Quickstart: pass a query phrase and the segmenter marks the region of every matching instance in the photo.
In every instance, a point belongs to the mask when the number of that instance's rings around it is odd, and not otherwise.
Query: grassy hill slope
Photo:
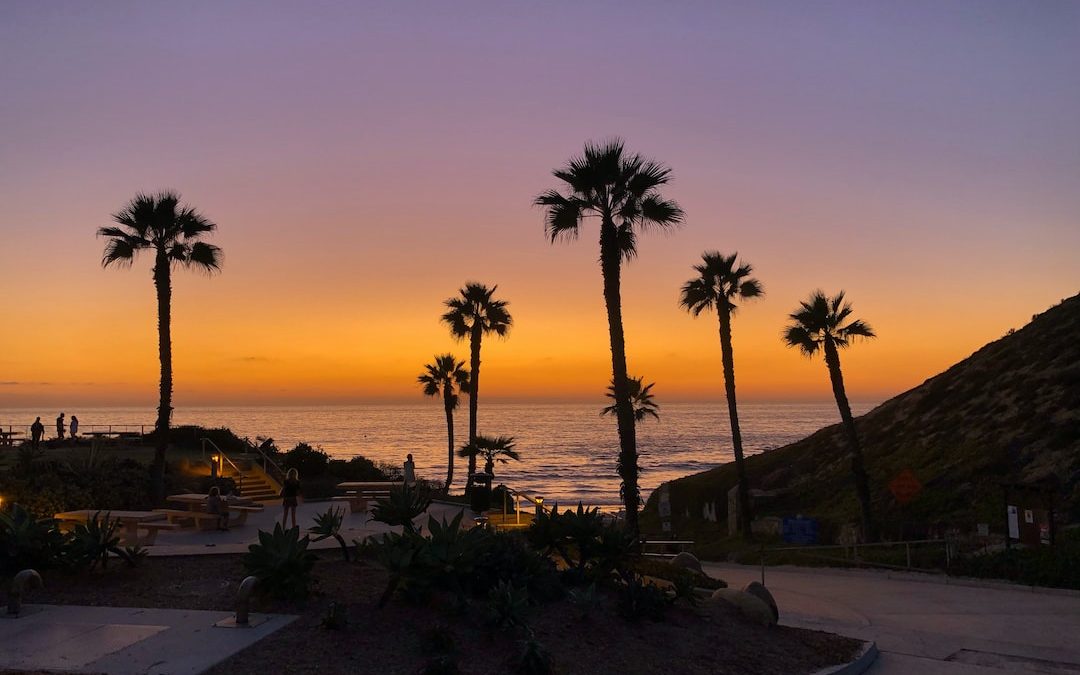
[[[876,511],[885,536],[912,535],[929,525],[944,524],[966,528],[983,521],[1000,530],[1003,514],[1001,482],[1047,482],[1055,487],[1065,521],[1080,522],[1080,294],[1036,316],[1027,326],[981,348],[976,353],[913,389],[898,395],[856,420],[864,446]],[[839,524],[856,521],[857,508],[842,431],[838,423],[797,442],[748,458],[751,488],[778,491],[778,495],[759,506],[755,515],[803,515],[821,518],[827,537]],[[677,532],[706,539],[726,533],[727,491],[736,484],[734,463],[671,482],[673,521]],[[909,505],[899,506],[888,490],[888,482],[905,469],[911,469],[925,488]],[[655,492],[649,499],[642,522],[648,530],[659,530]],[[705,502],[716,502],[718,523],[705,522],[700,516]]]

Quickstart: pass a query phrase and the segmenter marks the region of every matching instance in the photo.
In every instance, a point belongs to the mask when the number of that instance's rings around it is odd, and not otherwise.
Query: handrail
[[[810,559],[867,567],[927,573],[943,573],[948,577],[953,557],[953,549],[956,545],[956,541],[948,537],[940,539],[930,539],[825,545],[774,547],[760,546],[759,553],[760,572],[763,586],[765,582],[765,560],[767,554],[775,552],[798,552]],[[920,568],[912,565],[911,546],[924,546],[927,545],[944,545],[945,570]],[[904,546],[906,565],[900,565],[864,560],[859,555],[860,548],[886,547],[890,548]],[[822,553],[830,550],[842,550],[844,558],[821,554]],[[810,551],[816,551],[821,553],[808,553]],[[847,557],[850,550],[852,557]]]
[[[537,514],[549,511],[549,507],[545,506],[543,497],[533,497],[524,492],[513,489],[503,484],[499,486],[506,493],[515,497],[516,501],[515,505],[516,523],[521,525],[521,502],[524,500],[532,503],[536,509]],[[503,523],[508,516],[506,499],[504,498],[502,507]]]
[[[266,453],[261,445],[257,445],[245,439],[250,449],[254,450],[262,458],[262,468],[264,472],[273,479],[282,484],[284,484],[286,473],[282,467],[276,463],[276,461]],[[275,472],[270,472],[271,467]]]
[[[211,445],[223,462],[227,462],[233,468],[237,475],[236,483],[238,492],[242,491],[243,474],[240,468],[231,460],[226,453],[222,450],[209,438],[204,437],[200,439],[201,445],[203,458],[205,459],[206,450],[205,449],[207,444]]]

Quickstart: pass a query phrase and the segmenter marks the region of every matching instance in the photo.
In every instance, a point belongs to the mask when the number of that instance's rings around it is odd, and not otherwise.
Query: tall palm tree
[[[453,413],[459,402],[458,392],[467,390],[469,383],[469,372],[464,367],[464,361],[457,361],[452,354],[435,355],[435,361],[425,366],[426,372],[417,377],[418,382],[423,385],[423,394],[433,397],[442,395],[447,424],[448,438],[448,469],[445,490],[449,491],[453,479],[454,459],[455,454]]]
[[[173,385],[171,343],[171,273],[174,265],[212,273],[220,270],[222,255],[220,248],[200,240],[217,229],[216,225],[189,206],[180,206],[180,195],[170,191],[164,191],[154,195],[139,193],[121,210],[111,217],[117,226],[101,227],[96,234],[107,239],[102,260],[102,266],[130,266],[141,252],[146,251],[154,256],[153,277],[157,297],[160,374],[158,411],[155,429],[155,453],[152,475],[152,495],[159,503],[164,497],[165,456],[168,442]]]
[[[576,240],[585,218],[598,217],[600,228],[600,261],[609,332],[617,424],[620,443],[618,465],[628,529],[637,534],[637,515],[640,499],[634,413],[630,395],[621,307],[621,265],[637,255],[636,243],[638,232],[650,228],[669,229],[683,222],[683,210],[673,201],[663,198],[658,189],[669,182],[671,171],[664,165],[625,151],[623,141],[616,139],[605,143],[586,143],[583,155],[571,158],[564,167],[554,170],[553,175],[564,183],[564,192],[549,190],[535,198],[534,203],[546,209],[546,232],[553,243],[560,239]]]
[[[715,309],[719,320],[719,332],[722,356],[722,363],[731,432],[738,479],[738,494],[740,515],[739,524],[741,535],[748,540],[751,536],[751,505],[737,408],[731,330],[731,319],[737,308],[737,301],[755,298],[763,295],[763,288],[759,281],[751,276],[753,267],[748,263],[736,264],[737,253],[727,256],[715,251],[703,252],[703,263],[693,266],[698,275],[684,284],[681,295],[680,305],[697,318],[704,310]]]
[[[651,390],[655,383],[643,385],[643,377],[629,377],[628,383],[634,415],[635,422],[640,422],[649,416],[659,420],[658,410],[659,406],[654,400]],[[601,410],[600,415],[615,415],[617,411],[615,403],[605,407]],[[605,396],[615,401],[614,385],[611,384]]]
[[[474,441],[458,450],[459,456],[469,458],[474,465],[478,456],[485,459],[485,472],[493,475],[495,462],[506,463],[510,460],[520,460],[520,455],[515,449],[515,441],[513,437],[502,436],[494,437],[479,434]]]
[[[854,478],[857,495],[861,507],[863,532],[868,541],[873,541],[875,534],[868,479],[861,447],[845,389],[838,350],[848,347],[852,341],[861,338],[868,339],[876,337],[870,326],[860,319],[849,320],[853,310],[851,304],[845,301],[843,290],[831,299],[819,290],[812,293],[809,299],[800,303],[800,307],[790,315],[791,322],[785,329],[783,340],[788,346],[797,348],[808,357],[814,356],[819,350],[823,351],[833,390],[846,433],[850,454],[851,470]]]
[[[493,298],[497,285],[490,288],[475,282],[469,282],[459,290],[458,295],[443,301],[448,310],[440,318],[449,328],[452,335],[459,340],[468,338],[470,342],[469,427],[469,444],[475,443],[477,436],[477,418],[482,338],[487,334],[494,334],[503,337],[507,335],[514,321],[507,308],[509,302]],[[476,469],[476,459],[473,455],[469,459],[467,488]]]

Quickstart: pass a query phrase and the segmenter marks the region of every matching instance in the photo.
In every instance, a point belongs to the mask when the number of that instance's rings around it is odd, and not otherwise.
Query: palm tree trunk
[[[455,449],[454,446],[454,432],[452,394],[449,390],[450,386],[448,382],[444,382],[443,386],[444,396],[444,406],[446,415],[448,434],[448,466],[445,490],[448,495],[449,493],[453,478]]]
[[[160,370],[158,415],[155,427],[155,452],[152,469],[152,498],[156,504],[163,503],[165,489],[164,482],[166,453],[169,439],[169,430],[172,408],[171,403],[173,386],[172,377],[171,344],[171,273],[170,264],[164,249],[158,249],[153,274],[158,306],[158,326]]]
[[[600,245],[604,295],[607,313],[612,361],[612,375],[620,449],[617,468],[622,482],[622,497],[624,504],[627,528],[635,537],[638,532],[638,509],[639,499],[638,476],[638,455],[636,447],[635,422],[629,390],[621,309],[621,256],[618,246],[615,225],[610,218],[605,217],[601,227]]]
[[[863,453],[847,397],[840,365],[838,350],[832,340],[826,339],[824,343],[824,352],[834,394],[846,433],[850,454],[851,468],[862,513],[862,524],[863,534],[866,541],[874,541],[876,537],[874,527],[868,477],[865,469]]]
[[[477,430],[478,392],[481,360],[480,359],[482,336],[482,327],[477,320],[472,329],[470,344],[471,353],[470,360],[469,413],[469,441],[470,445],[476,444]],[[466,491],[471,487],[473,475],[476,471],[476,458],[473,454],[469,459]]]
[[[751,528],[752,515],[750,497],[737,410],[735,378],[734,371],[730,308],[718,307],[722,360],[726,397],[738,480],[739,520],[740,533],[744,539],[750,540],[752,535]]]

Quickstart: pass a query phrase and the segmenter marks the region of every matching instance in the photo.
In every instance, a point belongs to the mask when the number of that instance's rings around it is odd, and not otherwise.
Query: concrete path
[[[214,625],[233,617],[229,612],[181,610],[41,605],[25,605],[21,618],[0,618],[0,670],[55,670],[124,675],[136,673],[154,675],[199,673],[294,621],[297,617],[289,615],[251,615],[251,627],[231,628]]]
[[[225,531],[209,531],[187,528],[175,531],[163,531],[158,534],[155,545],[147,548],[151,556],[160,556],[235,553],[246,553],[250,544],[257,542],[259,530],[273,531],[276,522],[280,522],[282,510],[279,504],[268,505],[262,512],[250,514],[245,524]],[[332,501],[306,502],[297,507],[297,524],[303,532],[314,524],[313,517],[333,507],[344,513],[342,536],[350,547],[355,539],[362,539],[368,536],[397,529],[371,520],[368,513],[350,513],[347,505]],[[425,514],[416,520],[418,526],[426,526],[428,515],[432,515],[438,520],[451,520],[463,507],[435,502]],[[313,549],[336,548],[340,545],[333,538],[312,544]],[[468,511],[464,519],[471,524]]]
[[[999,675],[1003,672],[1080,674],[1080,596],[1073,594],[1037,593],[1027,590],[949,585],[924,580],[900,579],[876,571],[815,569],[783,566],[766,568],[766,585],[777,600],[784,625],[828,631],[876,642],[882,656],[869,672],[878,675],[907,673],[959,675]],[[736,587],[760,578],[760,568],[705,562],[706,571]]]

